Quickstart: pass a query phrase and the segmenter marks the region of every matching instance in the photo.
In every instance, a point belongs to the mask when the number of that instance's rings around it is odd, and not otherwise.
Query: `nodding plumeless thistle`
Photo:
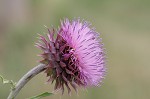
[[[49,80],[47,81],[55,82],[55,85],[54,90],[61,89],[62,91],[62,95],[64,92],[64,85],[68,89],[68,93],[72,92],[71,91],[70,85],[71,86],[77,91],[77,86],[81,87],[94,86],[98,86],[101,84],[103,77],[104,79],[106,69],[105,64],[105,55],[101,38],[99,38],[99,34],[95,30],[90,28],[90,24],[84,21],[79,20],[81,19],[76,19],[72,21],[67,20],[66,18],[65,20],[61,22],[61,26],[60,27],[57,31],[54,29],[51,30],[47,28],[49,33],[47,35],[47,39],[43,36],[40,35],[40,41],[35,45],[39,48],[42,49],[43,53],[39,55],[43,57],[42,63],[46,64],[46,68],[45,72],[49,78]],[[55,35],[56,37],[53,36]]]

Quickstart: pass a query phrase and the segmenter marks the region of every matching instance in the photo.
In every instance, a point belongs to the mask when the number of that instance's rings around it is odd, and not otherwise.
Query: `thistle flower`
[[[41,57],[42,55],[43,59],[41,62],[47,65],[46,71],[45,71],[49,79],[48,81],[54,82],[55,80],[55,85],[54,89],[56,90],[58,89],[62,89],[62,95],[64,92],[64,86],[66,86],[69,94],[71,90],[70,87],[71,85],[77,92],[77,86],[81,87],[94,86],[99,86],[100,83],[101,85],[102,80],[104,77],[106,68],[105,67],[105,56],[103,48],[103,45],[98,33],[93,29],[90,28],[90,24],[84,21],[80,21],[80,19],[70,21],[66,18],[61,24],[60,29],[59,27],[58,31],[48,29],[48,35],[47,33],[48,40],[44,37],[40,35],[40,39],[39,43],[36,44],[39,48],[43,50],[43,52],[45,52],[40,55]],[[56,39],[54,36],[55,32],[56,34]]]

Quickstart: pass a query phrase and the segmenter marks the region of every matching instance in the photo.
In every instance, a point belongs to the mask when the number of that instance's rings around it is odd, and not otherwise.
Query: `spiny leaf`
[[[0,75],[0,77],[2,81],[3,84],[10,84],[11,85],[11,89],[14,89],[15,88],[16,82],[14,82],[11,80],[4,79],[4,77]]]
[[[28,98],[26,99],[40,99],[44,97],[46,97],[52,95],[53,95],[53,93],[45,92],[39,95]]]

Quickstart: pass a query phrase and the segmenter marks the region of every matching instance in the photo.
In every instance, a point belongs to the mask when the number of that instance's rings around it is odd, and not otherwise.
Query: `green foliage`
[[[4,77],[0,75],[0,77],[2,81],[3,84],[10,84],[11,86],[12,91],[15,87],[16,83],[17,82],[15,82],[11,80],[4,79]]]
[[[28,98],[26,99],[40,99],[44,97],[46,97],[52,95],[53,95],[53,93],[45,92],[41,94],[39,94],[39,95]]]

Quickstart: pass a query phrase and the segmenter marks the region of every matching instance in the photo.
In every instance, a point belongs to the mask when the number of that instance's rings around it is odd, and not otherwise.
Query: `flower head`
[[[84,86],[82,87],[91,86],[98,86],[101,82],[104,77],[106,68],[105,67],[105,56],[102,43],[98,33],[93,29],[91,29],[89,24],[88,23],[84,21],[80,21],[80,19],[70,21],[66,18],[61,24],[60,29],[59,27],[58,31],[48,29],[48,40],[44,37],[40,35],[40,42],[36,46],[42,49],[44,53],[40,55],[44,58],[41,62],[47,65],[46,73],[49,78],[49,81],[54,82],[55,80],[55,90],[58,89],[62,89],[62,94],[64,91],[64,85],[67,87],[69,94],[71,90],[70,87],[71,85],[77,92],[77,86]],[[54,36],[55,32],[56,34],[56,39]]]

